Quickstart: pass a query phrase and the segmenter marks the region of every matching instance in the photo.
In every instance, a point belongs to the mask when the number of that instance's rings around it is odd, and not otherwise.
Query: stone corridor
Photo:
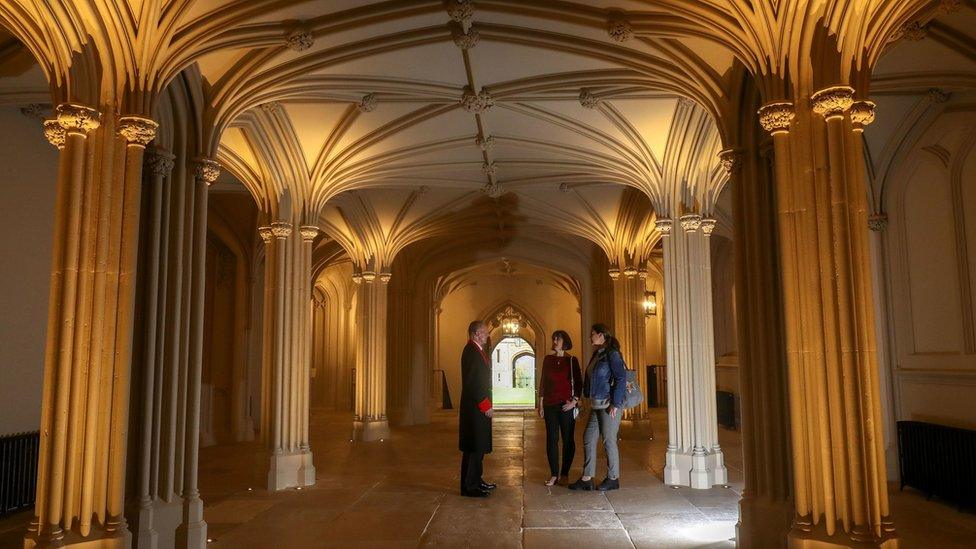
[[[200,481],[212,548],[440,547],[551,547],[696,548],[733,547],[738,495],[742,485],[739,432],[719,429],[730,475],[730,487],[707,490],[672,489],[661,484],[667,419],[663,409],[651,409],[651,420],[636,427],[625,422],[621,430],[622,489],[607,493],[574,493],[561,486],[549,489],[543,485],[548,473],[544,452],[544,424],[533,413],[507,412],[495,417],[494,453],[486,460],[486,477],[500,484],[494,495],[484,500],[463,498],[457,494],[456,414],[436,411],[429,425],[393,429],[391,439],[378,443],[349,443],[348,414],[313,410],[311,429],[318,478],[315,487],[271,493],[265,490],[266,452],[258,443],[202,448]],[[900,493],[894,484],[890,490],[902,548],[964,549],[976,535],[976,513],[931,500],[910,489]],[[0,520],[0,549],[20,547],[30,512],[23,512]],[[580,474],[582,450],[580,443],[572,479]],[[582,425],[578,425],[577,440],[581,439]],[[598,478],[606,471],[600,463]]]
[[[395,429],[389,441],[370,444],[348,442],[348,415],[313,412],[312,432],[318,480],[314,487],[271,494],[263,490],[263,454],[256,445],[250,454],[239,446],[207,448],[201,454],[201,485],[212,546],[236,548],[303,547],[552,547],[569,545],[595,547],[731,547],[737,513],[738,488],[742,484],[736,459],[731,460],[732,487],[700,491],[667,488],[652,472],[664,464],[648,459],[648,455],[663,458],[663,416],[660,412],[651,423],[659,428],[662,436],[652,441],[649,426],[622,428],[622,489],[608,493],[575,493],[562,486],[547,488],[542,484],[547,477],[543,422],[531,413],[507,412],[495,416],[494,451],[486,461],[486,477],[500,485],[494,495],[484,500],[461,498],[457,493],[456,414],[437,411],[430,425]],[[574,480],[582,465],[582,446],[580,442],[573,470]],[[737,454],[736,440],[729,440],[730,449]],[[601,479],[606,466],[599,466],[598,475]],[[581,439],[582,425],[578,425],[577,439]],[[249,480],[240,473],[250,470]]]

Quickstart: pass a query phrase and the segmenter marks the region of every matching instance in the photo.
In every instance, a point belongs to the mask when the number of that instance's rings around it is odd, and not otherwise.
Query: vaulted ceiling
[[[873,66],[885,51],[901,52],[880,60],[877,91],[894,96],[925,84],[909,75],[934,69],[928,61],[939,47],[955,52],[958,63],[973,60],[973,0],[594,0],[575,2],[552,0],[192,0],[52,3],[0,0],[0,22],[43,63],[25,72],[16,48],[0,48],[0,99],[25,103],[48,78],[58,93],[72,94],[71,73],[81,61],[70,53],[91,44],[116,68],[102,79],[142,91],[133,106],[183,71],[193,74],[205,88],[204,139],[230,176],[249,190],[266,219],[300,211],[303,222],[318,224],[357,264],[386,268],[403,249],[428,239],[484,236],[501,241],[547,234],[566,243],[585,241],[605,252],[612,264],[646,259],[655,242],[654,216],[679,214],[683,204],[728,222],[718,200],[726,180],[717,156],[726,141],[726,120],[737,115],[729,91],[739,71],[790,76],[794,86],[817,84],[810,75],[810,48],[835,48],[841,67]],[[949,64],[940,69],[948,86],[973,87],[973,69]],[[815,29],[825,29],[834,39],[815,45]]]

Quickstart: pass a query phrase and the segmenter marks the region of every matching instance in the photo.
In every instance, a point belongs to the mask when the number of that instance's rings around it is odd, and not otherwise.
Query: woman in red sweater
[[[565,352],[572,349],[572,342],[568,334],[562,330],[556,330],[552,336],[552,354],[546,355],[543,363],[540,383],[538,412],[545,421],[547,437],[547,456],[550,467],[551,476],[545,485],[554,486],[561,475],[567,482],[575,451],[575,421],[583,383],[580,364],[577,358]],[[561,470],[559,460],[559,441],[561,437],[563,446]]]

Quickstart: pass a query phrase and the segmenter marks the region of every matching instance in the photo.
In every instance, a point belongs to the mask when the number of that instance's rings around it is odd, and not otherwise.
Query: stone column
[[[727,482],[727,472],[722,451],[717,438],[717,419],[715,405],[715,369],[711,288],[709,236],[716,222],[711,219],[703,219],[700,214],[688,214],[680,217],[680,227],[675,228],[672,220],[663,218],[656,221],[663,238],[665,282],[664,310],[667,334],[669,441],[664,472],[666,484],[688,486],[702,490]]]
[[[296,233],[291,223],[278,221],[269,226],[273,241],[266,257],[268,272],[266,279],[268,309],[265,314],[266,330],[266,344],[270,342],[270,381],[268,388],[270,395],[270,441],[271,454],[268,482],[269,490],[312,485],[315,481],[315,472],[308,440],[308,406],[309,364],[308,341],[310,336],[309,319],[311,312],[311,242],[319,232],[316,227],[304,226]],[[261,229],[262,238],[266,237],[267,229]]]
[[[776,184],[789,393],[795,516],[788,538],[792,547],[894,546],[897,542],[889,516],[883,445],[879,424],[881,420],[867,232],[866,192],[863,182],[863,160],[850,144],[854,124],[868,122],[866,112],[873,114],[873,105],[854,101],[851,87],[829,87],[797,102],[769,104],[760,110],[761,123],[773,136],[776,164]]]
[[[174,155],[154,149],[146,158],[145,177],[150,195],[149,202],[149,224],[147,245],[144,317],[142,392],[139,473],[139,497],[137,514],[135,521],[137,525],[135,545],[141,548],[156,548],[159,534],[156,528],[154,498],[156,491],[153,463],[159,460],[158,431],[157,392],[163,391],[161,360],[163,338],[161,332],[164,328],[165,319],[161,318],[161,310],[165,309],[165,284],[161,270],[166,252],[165,224],[168,220],[164,189],[174,165]]]
[[[367,441],[383,440],[389,436],[389,427],[386,410],[387,358],[387,284],[391,277],[390,273],[377,274],[372,271],[364,271],[361,275],[358,304],[357,325],[356,325],[358,345],[356,376],[355,412],[352,439]]]
[[[301,227],[302,249],[298,279],[300,284],[295,293],[300,329],[297,335],[301,346],[298,389],[300,400],[298,409],[299,437],[297,443],[302,456],[302,463],[299,473],[299,479],[307,486],[315,483],[315,473],[309,439],[310,389],[311,377],[312,343],[312,254],[313,242],[320,232],[319,227],[306,225]]]
[[[92,542],[104,547],[126,546],[130,539],[123,513],[123,502],[135,291],[135,263],[138,246],[142,159],[145,147],[155,136],[156,122],[139,116],[104,117],[88,106],[64,103],[56,108],[56,119],[45,122],[45,136],[61,150],[58,181],[41,426],[41,438],[35,515],[24,538],[24,547],[71,545]]]
[[[628,368],[636,371],[636,378],[642,390],[647,387],[646,368],[644,361],[646,344],[645,325],[645,317],[643,309],[643,302],[647,272],[645,268],[627,264],[622,272],[616,268],[610,268],[609,273],[613,286],[614,331],[621,345],[621,353]],[[640,405],[625,412],[625,419],[637,419],[646,418],[648,408],[646,398]]]
[[[892,301],[888,298],[889,284],[888,275],[891,271],[889,267],[886,242],[888,218],[886,214],[880,213],[869,216],[868,225],[871,232],[870,249],[874,291],[873,295],[877,308],[876,324],[878,361],[881,405],[887,472],[887,480],[896,481],[899,477],[899,468],[897,440],[897,413],[894,389],[894,365],[891,358],[896,355],[892,347],[893,337],[892,313],[890,307]]]
[[[739,504],[740,519],[737,528],[737,541],[741,547],[783,547],[794,511],[791,499],[789,415],[785,364],[785,350],[782,332],[780,284],[778,274],[775,198],[772,183],[771,151],[760,152],[759,129],[751,119],[746,128],[749,132],[748,154],[728,149],[721,153],[722,163],[729,173],[733,207],[735,259],[735,292],[740,374],[744,487]]]
[[[219,165],[211,159],[201,159],[196,162],[193,180],[193,204],[191,274],[191,288],[189,354],[186,383],[186,420],[182,485],[183,519],[177,530],[177,545],[181,547],[194,547],[201,548],[206,545],[207,527],[203,517],[203,505],[198,488],[198,465],[200,441],[201,391],[205,291],[208,188],[219,177]]]

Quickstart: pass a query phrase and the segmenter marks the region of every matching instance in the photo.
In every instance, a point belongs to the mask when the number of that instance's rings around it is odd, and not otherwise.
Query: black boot
[[[619,479],[614,479],[606,478],[598,485],[597,489],[600,491],[606,491],[619,489],[620,485],[619,483]]]

